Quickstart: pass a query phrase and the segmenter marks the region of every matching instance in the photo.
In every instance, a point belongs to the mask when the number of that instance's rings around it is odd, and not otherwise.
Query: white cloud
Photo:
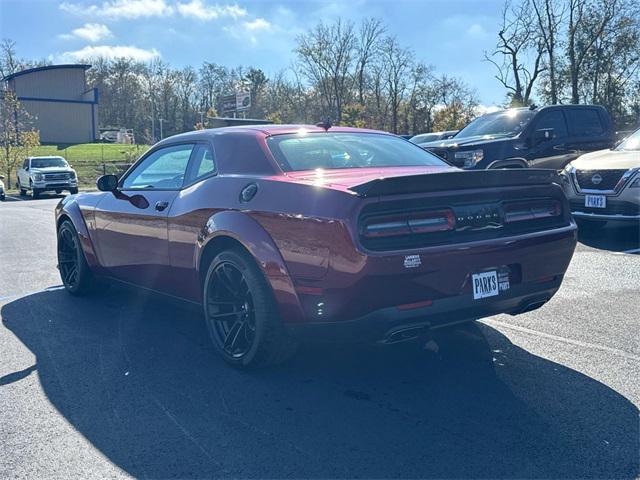
[[[258,18],[252,21],[247,21],[243,22],[244,28],[250,31],[270,30],[272,27],[271,23],[266,20],[262,18]]]
[[[177,9],[180,14],[185,17],[195,18],[201,20],[214,20],[223,17],[230,17],[236,19],[247,15],[247,10],[235,4],[223,5],[210,5],[200,0],[192,0],[188,3],[177,3]]]
[[[95,18],[96,16],[105,17],[111,19],[118,19],[122,18],[129,19],[144,17],[165,16],[173,13],[173,7],[167,4],[165,0],[108,0],[98,4],[93,4],[89,5],[65,2],[61,3],[59,8],[65,12],[80,16],[90,16]]]
[[[63,39],[69,39],[78,38],[92,42],[96,42],[113,36],[111,30],[105,25],[92,23],[88,23],[83,26],[75,29],[69,34],[62,34],[58,36]]]
[[[488,34],[484,27],[480,24],[479,23],[475,23],[473,24],[467,28],[466,33],[471,36],[484,36]]]
[[[137,61],[148,61],[161,56],[155,48],[147,50],[132,46],[111,46],[103,45],[101,46],[86,46],[80,50],[64,52],[62,55],[62,60],[75,61],[88,60],[101,57],[109,59],[128,58]]]

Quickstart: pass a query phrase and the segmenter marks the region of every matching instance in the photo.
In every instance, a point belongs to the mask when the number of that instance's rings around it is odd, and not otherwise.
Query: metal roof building
[[[95,141],[98,137],[98,121],[97,117],[98,95],[97,88],[87,88],[85,72],[91,65],[81,64],[71,64],[67,65],[55,65],[33,68],[14,73],[4,78],[8,89],[15,92],[23,107],[33,118],[35,127],[40,131],[40,142],[45,143],[83,143]]]

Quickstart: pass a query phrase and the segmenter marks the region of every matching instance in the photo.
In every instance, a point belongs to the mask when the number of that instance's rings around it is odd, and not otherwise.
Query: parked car
[[[419,134],[411,137],[409,140],[413,143],[420,145],[426,144],[431,142],[453,138],[458,132],[458,130],[451,130],[449,131],[443,131],[427,133]]]
[[[447,160],[450,164],[467,169],[518,168],[530,167],[555,169],[560,170],[583,153],[612,147],[615,142],[615,132],[608,112],[602,106],[582,105],[553,105],[540,108],[516,108],[490,113],[477,118],[464,128],[453,139],[425,144],[423,147]]]
[[[6,198],[5,187],[3,182],[4,176],[2,175],[0,175],[0,201],[4,201]]]
[[[600,228],[608,222],[640,224],[640,128],[613,149],[594,152],[582,156],[568,165],[563,172],[565,192],[570,201],[570,206],[573,216],[585,227]]]
[[[556,173],[546,170],[505,170],[464,172],[395,135],[362,129],[265,125],[204,130],[170,137],[153,146],[120,179],[110,174],[97,180],[98,192],[66,196],[56,208],[58,264],[65,288],[73,295],[91,290],[97,276],[109,277],[201,304],[213,344],[226,361],[241,367],[279,362],[293,351],[298,336],[392,343],[425,337],[430,329],[501,313],[517,314],[540,307],[554,295],[560,285],[576,245],[576,229]]]
[[[21,195],[26,195],[30,190],[35,199],[42,193],[46,191],[54,191],[59,194],[63,191],[68,191],[72,194],[78,193],[77,180],[77,175],[75,171],[62,156],[42,156],[40,157],[29,157],[24,160],[22,165],[17,172],[17,181],[16,186],[19,190]]]

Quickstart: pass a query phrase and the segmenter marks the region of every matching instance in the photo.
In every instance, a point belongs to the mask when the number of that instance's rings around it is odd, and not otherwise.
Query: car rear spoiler
[[[398,194],[409,194],[425,192],[478,188],[489,188],[511,186],[541,185],[561,182],[557,170],[523,168],[521,169],[510,169],[455,171],[383,178],[370,181],[348,188],[361,197],[382,196]]]

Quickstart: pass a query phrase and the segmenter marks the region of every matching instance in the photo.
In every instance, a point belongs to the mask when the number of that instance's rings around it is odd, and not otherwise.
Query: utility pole
[[[163,122],[166,120],[162,118],[159,118],[160,126],[160,140],[164,139],[163,138]]]
[[[152,143],[155,143],[156,136],[155,133],[155,119],[153,114],[150,118],[151,119],[152,127],[152,133],[151,131],[152,137]]]
[[[204,114],[207,113],[203,111],[199,111],[200,117],[201,122],[200,123],[203,129],[204,129]]]

